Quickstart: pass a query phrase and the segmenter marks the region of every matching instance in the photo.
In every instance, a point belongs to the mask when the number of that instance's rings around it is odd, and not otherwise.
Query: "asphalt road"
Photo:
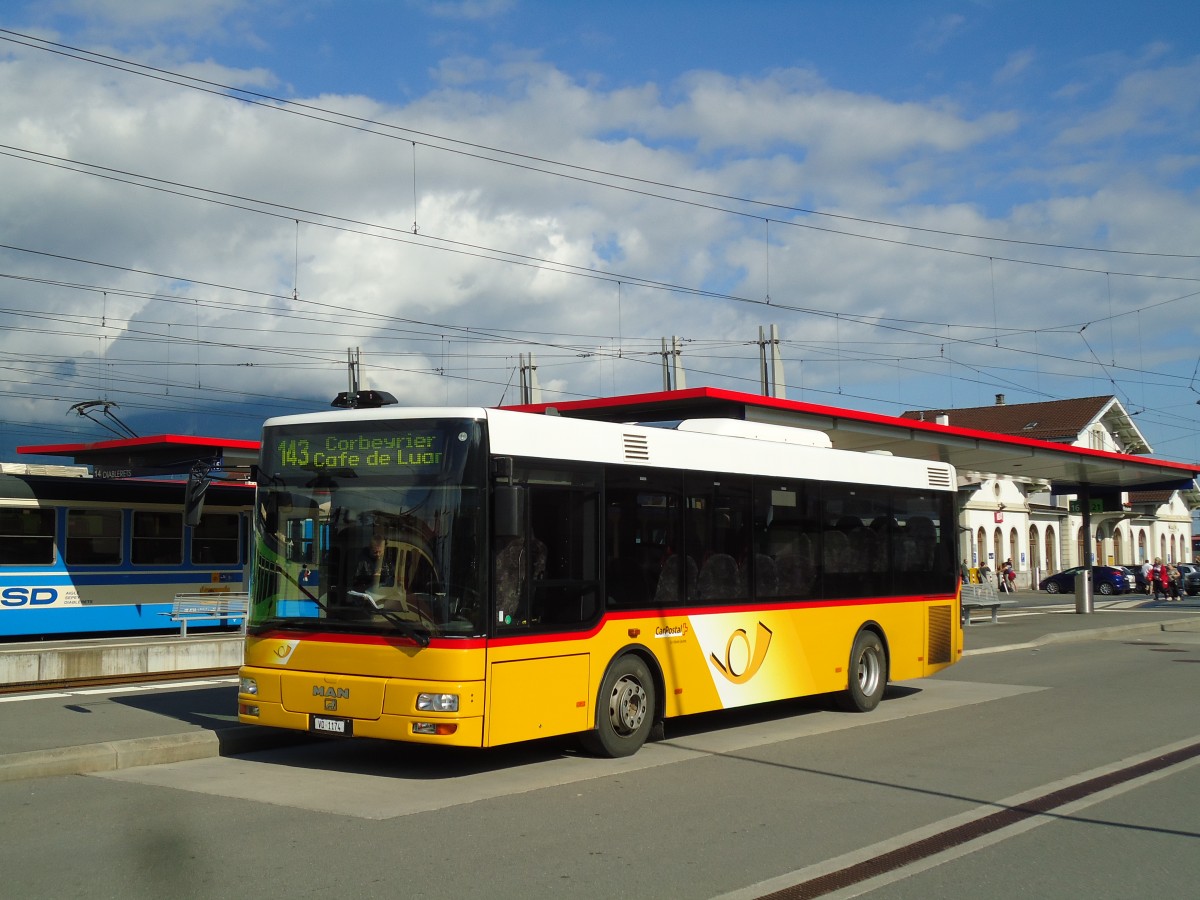
[[[841,714],[819,699],[672,722],[666,739],[625,760],[590,760],[564,741],[477,752],[444,753],[378,742],[325,742],[100,773],[0,782],[0,895],[16,897],[583,897],[739,898],[783,896],[1131,898],[1195,896],[1200,869],[1200,620],[1166,626],[1171,630],[1082,634],[1102,620],[1029,608],[1001,626],[972,626],[966,660],[936,678],[891,687],[888,698],[872,715]],[[1076,639],[1026,640],[1059,614],[1057,632],[1077,631]],[[105,714],[100,699],[83,718]]]

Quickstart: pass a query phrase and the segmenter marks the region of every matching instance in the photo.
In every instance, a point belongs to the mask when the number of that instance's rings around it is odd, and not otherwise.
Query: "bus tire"
[[[842,709],[852,712],[869,712],[877,707],[883,696],[887,681],[887,658],[881,639],[874,631],[863,630],[857,636],[852,647],[848,672],[848,688],[838,696],[838,704]]]
[[[655,723],[655,686],[649,668],[637,654],[629,653],[615,660],[606,674],[598,696],[595,729],[581,734],[581,741],[585,749],[593,755],[615,758],[632,755],[645,743]]]

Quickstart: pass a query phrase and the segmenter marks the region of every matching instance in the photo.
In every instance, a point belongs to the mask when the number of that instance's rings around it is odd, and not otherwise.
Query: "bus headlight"
[[[457,712],[459,708],[459,698],[458,694],[434,693],[423,693],[418,693],[417,702],[417,709],[421,711]]]
[[[250,695],[257,695],[258,689],[256,679],[249,677],[242,676],[240,679],[240,685],[239,689],[240,693]]]

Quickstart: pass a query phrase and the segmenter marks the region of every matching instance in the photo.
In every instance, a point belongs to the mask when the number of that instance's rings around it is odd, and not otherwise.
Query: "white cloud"
[[[1027,71],[1037,58],[1036,52],[1032,49],[1026,48],[1014,52],[1009,55],[1001,69],[997,71],[993,77],[993,82],[999,84],[1012,81]]]
[[[472,21],[490,19],[504,14],[512,10],[516,5],[515,0],[410,0],[410,5],[418,9],[423,10],[436,17]]]
[[[1192,139],[1194,135],[1191,125],[1200,113],[1200,59],[1194,59],[1185,64],[1133,71],[1120,80],[1110,101],[1097,111],[1082,117],[1073,125],[1063,129],[1059,139],[1066,144],[1084,144],[1114,138],[1135,139],[1166,131],[1180,131]]]
[[[76,18],[81,22],[88,39],[120,38],[126,40],[141,37],[161,38],[168,34],[179,34],[191,37],[241,31],[244,37],[248,37],[239,24],[238,15],[250,6],[277,6],[279,0],[140,0],[43,0],[35,14],[47,21],[64,16]]]
[[[917,46],[923,50],[932,53],[940,50],[954,39],[967,25],[967,18],[959,13],[955,13],[928,20],[922,24],[918,32],[917,41]]]
[[[948,102],[902,102],[832,87],[811,70],[781,69],[750,78],[699,70],[676,82],[603,90],[525,54],[446,60],[438,90],[397,107],[363,96],[327,95],[303,102],[476,144],[474,148],[423,138],[394,140],[22,50],[0,61],[0,143],[297,208],[265,215],[0,156],[0,189],[6,198],[0,243],[173,276],[169,279],[0,250],[0,273],[93,285],[91,290],[0,280],[0,316],[0,379],[17,380],[63,371],[54,396],[0,400],[9,421],[62,422],[64,402],[116,391],[130,415],[162,415],[162,406],[199,410],[216,398],[235,398],[251,433],[264,412],[295,403],[311,407],[343,387],[345,348],[362,346],[372,382],[405,397],[457,402],[497,403],[520,352],[537,352],[543,384],[569,396],[655,388],[658,337],[685,336],[689,382],[756,389],[756,327],[778,321],[792,354],[790,383],[815,390],[873,393],[896,406],[940,405],[947,398],[901,389],[915,368],[946,373],[945,343],[956,365],[1035,367],[1036,357],[1001,355],[993,342],[1035,344],[1027,328],[1089,321],[1106,292],[1105,276],[1005,263],[1006,256],[1061,261],[1062,253],[920,232],[916,228],[1083,245],[1196,246],[1194,199],[1145,179],[1105,182],[1106,169],[1038,145],[1012,149],[1028,137],[1018,111],[998,109],[967,116]],[[1077,121],[1074,141],[1160,122],[1187,111],[1189,66],[1129,75],[1108,110]],[[795,213],[672,189],[668,184],[909,225],[907,229]],[[205,63],[194,70],[223,84],[271,84],[278,73]],[[1159,300],[1166,290],[1130,278],[1119,283],[1119,310]],[[1020,184],[1030,192],[1023,203],[987,204],[976,197],[987,186]],[[489,146],[588,167],[592,173],[506,155],[509,166],[486,161]],[[1160,168],[1186,172],[1193,155],[1174,151]],[[733,299],[655,289],[651,282],[733,295]],[[1097,258],[1077,253],[1065,261],[1093,267]]]

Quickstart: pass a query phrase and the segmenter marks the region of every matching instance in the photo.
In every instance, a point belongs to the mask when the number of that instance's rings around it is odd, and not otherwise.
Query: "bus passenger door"
[[[586,653],[564,656],[491,662],[489,669],[488,723],[487,742],[488,746],[585,731],[592,725],[589,697],[589,661]]]

